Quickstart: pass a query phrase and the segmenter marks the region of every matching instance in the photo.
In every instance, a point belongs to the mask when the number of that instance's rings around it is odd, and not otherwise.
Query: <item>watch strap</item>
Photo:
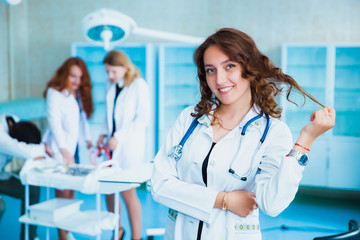
[[[299,164],[299,165],[304,166],[306,165],[309,159],[308,155],[306,153],[302,153],[293,149],[291,149],[289,153],[289,155],[295,158]]]

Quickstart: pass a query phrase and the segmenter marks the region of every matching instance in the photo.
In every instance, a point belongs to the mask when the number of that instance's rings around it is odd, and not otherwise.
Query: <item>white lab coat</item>
[[[144,79],[140,78],[136,78],[129,86],[124,86],[118,97],[114,108],[114,101],[116,89],[115,84],[112,84],[109,88],[106,95],[106,110],[107,108],[106,119],[104,122],[102,133],[110,137],[113,129],[113,109],[114,109],[115,123],[115,131],[114,136],[118,142],[118,145],[116,149],[113,153],[113,159],[118,161],[120,167],[125,169],[135,165],[141,164],[144,160],[144,156],[146,144],[146,131],[150,121],[151,112],[150,111],[150,99],[148,87]],[[124,85],[124,80],[122,80],[118,83],[120,87]]]
[[[10,178],[11,174],[3,171],[7,163],[11,161],[12,157],[17,157],[25,160],[26,159],[35,157],[40,156],[45,156],[45,149],[44,144],[27,144],[24,142],[20,142],[13,138],[9,134],[9,130],[8,125],[6,119],[7,116],[12,116],[16,123],[20,120],[16,116],[9,114],[2,114],[0,117],[0,180],[6,180]]]
[[[198,125],[184,145],[182,157],[177,163],[168,157],[168,153],[171,147],[179,143],[193,120],[190,113],[195,111],[190,107],[183,111],[170,131],[164,144],[156,156],[152,180],[152,193],[154,200],[179,212],[175,221],[173,217],[168,217],[166,229],[166,239],[195,239],[197,235],[199,220],[205,221],[202,232],[202,239],[235,239],[260,240],[261,236],[259,224],[259,210],[255,210],[247,217],[243,218],[230,212],[226,213],[222,210],[213,208],[217,194],[222,191],[245,190],[255,193],[258,206],[265,214],[276,216],[288,206],[293,199],[297,191],[304,167],[300,166],[293,157],[285,157],[292,147],[292,137],[287,125],[277,119],[271,118],[269,131],[262,146],[256,155],[250,176],[247,181],[239,180],[229,173],[230,164],[237,150],[241,131],[246,122],[258,114],[259,110],[251,109],[238,126],[215,144],[210,156],[207,171],[207,187],[203,184],[202,173],[202,164],[211,147],[213,132],[210,119],[206,116],[200,117]],[[251,124],[246,131],[238,157],[231,166],[240,176],[244,176],[249,169],[251,157],[260,140],[266,125],[266,118],[262,117]]]
[[[77,144],[82,141],[91,140],[88,122],[87,123],[86,113],[82,110],[80,111],[79,105],[73,95],[66,89],[60,92],[50,87],[47,91],[46,100],[47,114],[49,126],[42,140],[49,145],[54,154],[53,158],[60,162],[64,162],[60,150],[62,148],[66,148],[73,156],[75,153]]]

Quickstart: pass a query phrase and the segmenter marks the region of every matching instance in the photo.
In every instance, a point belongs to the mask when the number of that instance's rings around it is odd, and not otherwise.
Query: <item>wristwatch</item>
[[[293,157],[298,161],[299,165],[304,166],[306,165],[309,159],[308,155],[304,153],[299,152],[293,149],[291,149],[288,155]]]

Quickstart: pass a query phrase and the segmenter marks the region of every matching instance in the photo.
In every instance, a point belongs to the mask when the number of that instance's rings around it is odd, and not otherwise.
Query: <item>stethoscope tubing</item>
[[[247,129],[250,124],[263,116],[264,112],[261,110],[260,114],[254,117],[247,122],[242,129],[237,150],[237,151],[230,164],[230,167],[228,172],[232,174],[233,176],[238,178],[244,181],[246,181],[248,177],[251,174],[254,163],[254,159],[257,153],[261,147],[266,138],[269,129],[270,123],[270,119],[269,115],[265,112],[266,125],[262,136],[253,154],[252,153],[251,163],[250,167],[246,173],[242,176],[237,175],[235,171],[231,168],[233,163],[237,158],[240,151],[242,145],[242,141]],[[184,145],[198,124],[199,117],[196,117],[193,121],[183,137],[178,145],[173,146],[168,153],[168,157],[173,158],[176,162],[176,169],[177,167],[177,162],[181,159],[182,155],[182,150]]]
[[[247,129],[250,124],[263,116],[263,111],[261,111],[261,113],[255,117],[249,120],[244,126],[241,133],[238,148],[236,153],[230,164],[230,168],[229,168],[228,172],[240,179],[244,181],[248,180],[247,179],[250,175],[252,171],[252,169],[254,165],[254,159],[257,153],[261,147],[263,143],[264,142],[268,132],[270,119],[268,114],[265,113],[266,120],[267,120],[265,128],[262,136],[255,150],[252,155],[251,162],[250,166],[248,170],[245,174],[241,176],[236,174],[235,170],[233,170],[232,166],[234,162],[237,158],[241,148],[242,144],[243,137],[245,136],[246,132]]]
[[[196,127],[198,124],[198,118],[200,117],[196,117],[191,124],[189,128],[180,142],[179,145],[183,146]]]

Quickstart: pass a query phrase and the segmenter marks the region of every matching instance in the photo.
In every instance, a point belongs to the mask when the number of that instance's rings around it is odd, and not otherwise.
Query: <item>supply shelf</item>
[[[87,210],[89,211],[82,211],[74,212],[70,218],[65,218],[55,223],[52,223],[48,221],[35,220],[26,215],[21,216],[19,219],[20,222],[28,224],[48,227],[65,229],[71,232],[74,232],[94,236],[101,234],[102,230],[113,230],[117,225],[117,216],[113,213],[105,211],[101,211],[100,219],[97,215],[96,211]]]
[[[61,171],[59,165],[52,159],[48,158],[43,160],[36,160],[31,159],[27,160],[20,174],[20,178],[25,187],[25,196],[26,214],[20,217],[19,221],[26,224],[25,232],[26,240],[28,239],[28,224],[35,225],[58,228],[73,232],[85,234],[91,236],[96,236],[100,240],[102,230],[115,230],[115,240],[118,235],[118,227],[117,227],[119,215],[106,211],[101,211],[100,202],[100,194],[115,194],[115,212],[119,212],[119,192],[138,187],[144,182],[151,178],[153,166],[151,163],[145,163],[125,170],[117,167],[115,161],[111,160],[104,162],[97,168],[85,176],[72,176]],[[29,200],[29,185],[40,186],[49,188],[68,189],[78,191],[87,194],[96,194],[96,210],[89,210],[83,211],[79,210],[75,211],[70,215],[54,222],[50,221],[37,220],[30,218],[29,209],[30,209]],[[48,234],[47,239],[50,239]],[[112,165],[112,167],[107,166]]]

